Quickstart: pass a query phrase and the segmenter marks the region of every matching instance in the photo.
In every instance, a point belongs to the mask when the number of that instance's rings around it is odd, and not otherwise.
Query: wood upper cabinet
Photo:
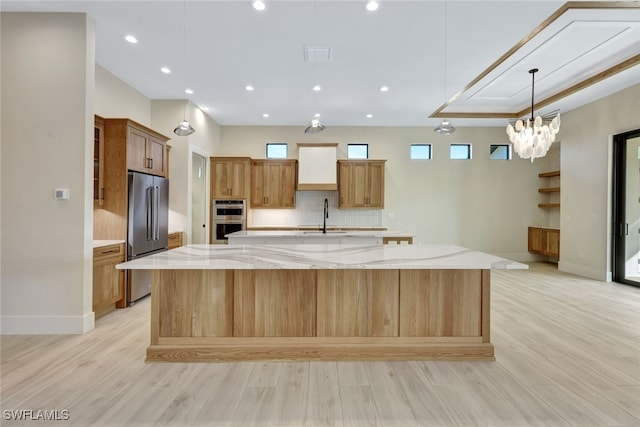
[[[114,267],[125,260],[125,255],[124,244],[116,244],[93,249],[93,308],[96,318],[116,308],[116,303],[124,300],[124,281],[125,270],[118,270]]]
[[[166,177],[167,152],[166,147],[166,139],[162,139],[140,128],[131,125],[128,127],[127,146],[127,169],[151,174]]]
[[[528,252],[535,253],[557,258],[559,257],[560,235],[560,230],[540,227],[528,227]]]
[[[104,124],[104,120],[101,116],[94,115],[94,153],[93,190],[94,207],[95,205],[102,206],[104,199],[104,130],[105,132]]]
[[[296,203],[295,193],[296,189],[297,167],[297,160],[251,160],[251,185],[250,204],[252,208],[294,208]]]
[[[211,184],[212,198],[231,198],[248,199],[250,194],[251,168],[251,158],[211,157]]]
[[[357,208],[361,207],[370,208],[384,208],[384,172],[386,160],[338,160],[338,176],[339,208]]]

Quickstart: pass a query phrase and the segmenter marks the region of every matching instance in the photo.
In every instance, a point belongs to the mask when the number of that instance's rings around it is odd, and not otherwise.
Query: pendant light
[[[446,104],[447,76],[447,23],[448,19],[447,6],[447,2],[445,1],[445,14],[444,24],[445,28],[444,33],[444,86],[443,90],[444,96],[444,101]],[[435,128],[434,127],[434,131],[442,135],[450,135],[455,132],[455,128],[445,117],[440,125]]]
[[[188,99],[185,99],[185,102],[183,112],[183,119],[174,130],[174,133],[179,136],[187,136],[195,132],[195,130],[186,119],[187,113]],[[186,88],[187,76],[186,70],[187,66],[187,60],[186,47],[187,43],[186,38],[187,17],[186,8],[186,0],[184,2],[184,7],[183,38],[183,62],[184,82]]]
[[[327,128],[322,124],[317,117],[319,116],[316,113],[316,118],[312,119],[309,126],[305,128],[304,133],[308,135],[312,135],[321,132]],[[314,23],[313,28],[314,35],[314,39],[317,33],[316,28],[316,23],[317,15],[316,11],[317,7],[316,1],[314,1],[314,11],[313,15]],[[316,93],[320,91],[320,86],[315,85],[313,91],[313,105],[314,111],[316,108]],[[314,64],[313,75],[315,81],[317,77],[317,64]],[[311,55],[306,55],[306,61],[312,61],[317,62],[316,58],[312,59]],[[316,39],[313,44],[317,46]],[[307,51],[310,49],[304,49]],[[314,80],[314,84],[316,83]]]
[[[543,124],[543,118],[539,115],[534,117],[534,99],[535,73],[539,71],[536,67],[528,71],[532,76],[531,115],[524,123],[522,119],[516,120],[515,127],[510,123],[507,125],[506,132],[513,145],[514,149],[520,157],[526,159],[530,158],[533,164],[534,158],[539,158],[545,156],[559,131],[560,125],[560,114],[556,115],[549,124]]]

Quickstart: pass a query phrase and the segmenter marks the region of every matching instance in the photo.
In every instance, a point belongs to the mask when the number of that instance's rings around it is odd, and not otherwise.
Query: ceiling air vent
[[[329,62],[331,58],[331,47],[322,47],[304,46],[304,60],[307,62]]]

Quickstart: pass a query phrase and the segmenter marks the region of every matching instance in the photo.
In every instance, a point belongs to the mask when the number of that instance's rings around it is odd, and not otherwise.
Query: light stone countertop
[[[293,245],[189,245],[180,247],[171,251],[160,253],[116,265],[118,269],[140,269],[144,270],[165,269],[210,269],[215,270],[238,269],[527,269],[528,265],[453,245],[333,245],[323,245],[295,244]]]
[[[125,240],[93,240],[93,249],[117,244],[125,243]]]

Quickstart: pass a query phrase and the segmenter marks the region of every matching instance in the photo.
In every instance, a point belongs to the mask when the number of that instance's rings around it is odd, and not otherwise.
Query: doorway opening
[[[640,287],[640,128],[626,133],[615,135],[613,139],[613,186],[612,190],[613,198],[612,251],[613,281],[639,287]]]

